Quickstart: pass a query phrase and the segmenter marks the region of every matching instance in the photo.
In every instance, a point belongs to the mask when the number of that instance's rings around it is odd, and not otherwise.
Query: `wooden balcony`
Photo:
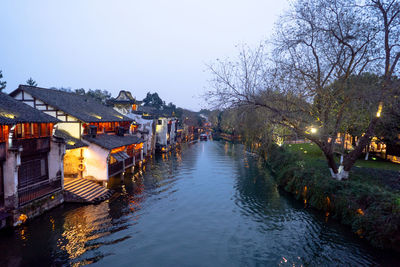
[[[45,196],[62,189],[61,182],[61,177],[60,179],[49,181],[48,180],[37,183],[18,189],[19,206],[20,206],[24,205],[41,197]]]
[[[122,161],[121,161],[111,164],[108,165],[108,176],[110,177],[118,174],[123,172],[124,170],[124,162]]]
[[[22,152],[22,156],[30,155],[40,153],[50,152],[50,137],[45,137],[43,138],[22,139],[17,139],[13,140],[12,145],[17,148],[21,146],[22,146],[23,150]]]
[[[137,162],[141,160],[141,154],[140,150],[134,153],[135,161]]]
[[[124,160],[125,169],[126,168],[133,166],[135,162],[134,163],[134,159],[135,158],[131,157]]]

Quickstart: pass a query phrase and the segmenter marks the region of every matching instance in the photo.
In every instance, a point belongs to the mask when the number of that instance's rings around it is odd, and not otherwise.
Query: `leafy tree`
[[[91,97],[103,103],[104,105],[111,97],[111,93],[106,90],[95,89],[95,90],[90,89],[86,92],[84,88],[81,88],[73,90],[69,87],[58,87],[60,88],[54,87],[49,88],[63,91],[65,92],[74,93],[81,95],[86,95]]]
[[[148,92],[146,96],[143,100],[144,106],[150,106],[154,107],[158,109],[161,109],[165,104],[159,96],[158,93],[153,93]]]
[[[58,90],[71,93],[72,91],[70,87],[66,87],[60,86],[62,87],[50,87],[50,89],[57,90]]]
[[[36,81],[31,78],[33,77],[30,77],[26,82],[27,85],[32,86],[37,86],[38,85]]]
[[[85,95],[86,94],[85,89],[81,88],[79,89],[75,89],[75,93],[81,95]]]
[[[211,110],[205,109],[204,108],[200,110],[199,113],[202,114],[206,115],[207,117],[211,112]]]
[[[398,142],[400,138],[399,139],[400,129],[400,85],[396,91],[394,96],[387,104],[387,106],[382,115],[382,117],[375,131],[376,137],[387,144],[392,143]]]
[[[96,99],[105,104],[107,100],[109,100],[111,97],[111,93],[106,90],[94,89],[96,90],[89,89],[89,91],[85,94],[92,97]]]
[[[176,109],[176,105],[171,102],[165,107],[175,111]]]
[[[1,80],[3,77],[2,71],[0,69],[0,92],[4,89],[6,88],[6,83],[8,82],[4,81],[1,81]]]

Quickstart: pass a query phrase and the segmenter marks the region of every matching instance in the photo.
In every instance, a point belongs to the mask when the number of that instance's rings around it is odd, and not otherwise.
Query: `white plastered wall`
[[[138,137],[140,137],[145,141],[143,147],[143,148],[145,155],[154,149],[154,144],[152,143],[153,137],[153,126],[154,120],[145,119],[140,115],[132,113],[131,113],[127,115],[127,116],[133,119],[138,123],[140,124],[138,129],[141,131],[148,131],[148,134],[139,134]]]
[[[172,119],[170,136],[170,142],[171,144],[175,144],[175,137],[176,133],[175,135],[176,125],[176,120],[174,119]]]
[[[86,167],[83,173],[83,177],[90,176],[94,177],[98,181],[108,181],[108,158],[110,151],[92,143],[89,143],[89,147],[85,150],[84,155],[84,163]]]
[[[81,135],[81,130],[82,132],[83,127],[80,127],[80,123],[78,122],[71,122],[67,123],[61,122],[59,123],[57,123],[57,127],[59,130],[63,130],[67,132],[73,137],[80,139]]]
[[[157,120],[161,120],[163,124],[159,125],[157,121],[156,130],[156,143],[162,145],[166,146],[167,144],[167,136],[168,128],[167,119],[165,118],[160,118]]]
[[[63,160],[65,153],[65,144],[60,142],[56,142],[53,140],[51,140],[50,151],[48,155],[49,180],[55,180],[60,177],[61,177],[61,184],[63,185],[64,176],[63,165]]]
[[[14,150],[12,151],[8,150],[7,154],[7,158],[4,163],[3,168],[4,198],[6,207],[11,208],[16,208],[18,204],[17,202],[18,180],[18,176],[17,157],[19,157],[20,152]]]

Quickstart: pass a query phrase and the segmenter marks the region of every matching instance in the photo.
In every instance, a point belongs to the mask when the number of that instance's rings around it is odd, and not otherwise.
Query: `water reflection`
[[[325,265],[329,263],[336,265],[346,265],[350,262],[360,265],[378,264],[367,252],[370,248],[349,235],[348,230],[334,222],[329,225],[326,224],[327,220],[321,220],[322,216],[315,212],[302,206],[290,196],[279,190],[276,184],[262,162],[256,156],[244,151],[242,156],[228,152],[227,154],[235,158],[236,168],[240,174],[237,178],[235,187],[237,191],[235,195],[235,203],[239,208],[243,217],[250,218],[251,222],[247,221],[249,229],[256,228],[259,233],[265,234],[268,238],[257,236],[245,247],[246,258],[243,262],[248,265],[254,262],[265,262],[265,258],[269,257],[268,263],[281,266]],[[231,145],[232,150],[236,149]]]
[[[6,233],[0,233],[0,265],[12,266],[27,265],[37,266],[58,265],[82,265],[93,263],[103,266],[222,266],[262,266],[375,265],[393,265],[399,257],[388,253],[380,257],[380,252],[373,249],[355,237],[349,230],[330,219],[326,222],[327,216],[314,211],[280,190],[260,160],[252,154],[245,151],[241,145],[209,141],[192,144],[185,148],[150,159],[143,171],[115,178],[109,182],[109,187],[116,191],[116,195],[108,201],[95,205],[66,205],[55,209],[21,227]]]
[[[86,252],[94,249],[100,245],[97,242],[93,243],[89,242],[110,235],[112,227],[113,227],[111,218],[108,214],[109,209],[107,201],[98,205],[82,207],[74,210],[65,215],[63,227],[64,230],[58,242],[58,247],[69,255],[69,259],[74,260]]]

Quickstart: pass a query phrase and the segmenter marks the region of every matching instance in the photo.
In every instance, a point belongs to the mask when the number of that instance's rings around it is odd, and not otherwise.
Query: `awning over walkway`
[[[125,161],[123,160],[127,159],[131,157],[125,152],[121,151],[121,152],[112,153],[111,156],[117,160],[118,162]]]
[[[119,136],[114,134],[99,134],[94,137],[94,138],[87,135],[82,138],[85,139],[85,140],[95,144],[103,148],[110,150],[124,146],[126,146],[134,144],[139,144],[144,142],[144,140],[136,136],[130,135]]]

